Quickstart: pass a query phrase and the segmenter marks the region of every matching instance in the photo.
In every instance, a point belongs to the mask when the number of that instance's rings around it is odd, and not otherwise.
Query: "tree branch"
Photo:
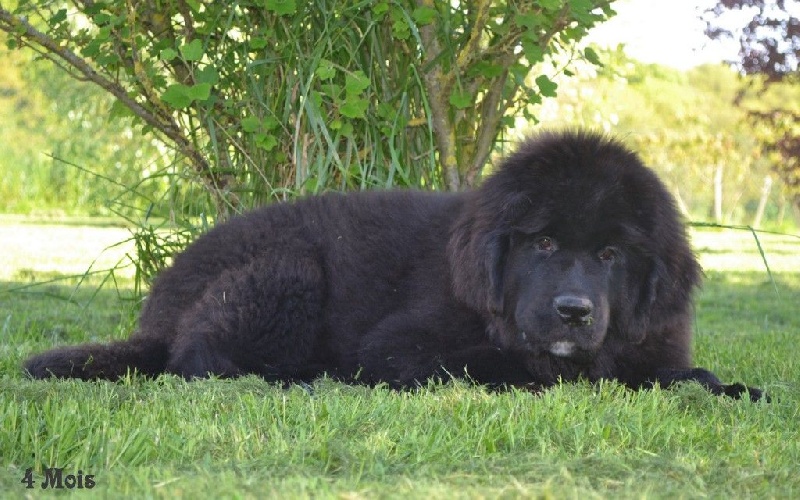
[[[481,121],[476,140],[476,145],[471,163],[465,171],[466,184],[473,187],[477,182],[482,169],[489,157],[495,140],[500,130],[499,123],[509,106],[510,100],[501,105],[503,98],[503,92],[508,76],[508,69],[505,69],[501,77],[493,82],[481,103]],[[515,85],[512,95],[516,92],[519,85]]]
[[[443,73],[440,65],[435,62],[442,51],[436,35],[436,23],[430,23],[421,27],[419,31],[423,45],[423,66],[428,68],[423,74],[426,89],[429,94],[429,101],[432,115],[431,120],[434,130],[435,139],[439,153],[439,161],[444,173],[445,181],[449,191],[458,191],[461,185],[455,150],[456,146],[456,140],[454,128],[449,117],[449,94],[447,90],[447,78]],[[417,5],[422,6],[433,7],[433,0],[418,0]]]
[[[464,45],[456,58],[456,65],[459,70],[466,69],[474,59],[476,55],[480,55],[479,48],[480,42],[483,35],[484,28],[489,18],[489,13],[492,1],[484,0],[478,2],[477,11],[473,25],[471,28],[471,34],[466,44]]]
[[[197,172],[208,176],[210,169],[206,159],[197,151],[183,134],[174,119],[164,112],[154,113],[131,97],[121,85],[106,78],[100,74],[89,64],[70,50],[35,28],[25,20],[14,15],[4,8],[0,7],[0,29],[20,39],[33,48],[40,47],[50,54],[58,57],[67,65],[75,70],[87,80],[99,86],[111,94],[147,124],[162,133],[174,143],[180,152],[188,158]]]

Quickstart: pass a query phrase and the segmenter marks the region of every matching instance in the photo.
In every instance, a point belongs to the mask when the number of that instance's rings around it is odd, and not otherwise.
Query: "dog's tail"
[[[148,376],[155,376],[165,371],[169,355],[168,344],[157,340],[134,337],[128,340],[114,342],[107,344],[89,344],[55,349],[32,356],[24,364],[24,369],[31,377],[39,379],[50,378],[75,378],[85,380],[95,380],[99,379],[116,380],[133,371]]]

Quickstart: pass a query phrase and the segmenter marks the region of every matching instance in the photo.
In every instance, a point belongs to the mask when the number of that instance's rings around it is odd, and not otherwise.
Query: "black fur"
[[[466,193],[446,194],[405,191],[331,194],[264,208],[220,225],[188,247],[157,280],[141,314],[139,330],[129,341],[58,349],[31,357],[24,366],[32,377],[118,378],[132,368],[150,376],[166,372],[192,377],[258,374],[270,380],[307,381],[326,373],[346,380],[406,387],[432,378],[469,377],[480,384],[545,387],[561,380],[613,378],[635,388],[693,379],[717,394],[759,399],[761,392],[738,384],[724,385],[708,371],[691,367],[691,296],[700,274],[670,195],[653,173],[632,153],[613,141],[589,133],[545,134],[523,143],[478,190]]]

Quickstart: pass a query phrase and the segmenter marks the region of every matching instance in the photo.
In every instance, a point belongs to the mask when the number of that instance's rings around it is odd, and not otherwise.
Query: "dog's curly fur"
[[[403,191],[330,194],[263,208],[220,225],[188,247],[158,278],[142,312],[138,332],[125,342],[61,348],[34,356],[24,366],[32,377],[118,378],[131,369],[150,376],[166,372],[192,377],[258,374],[270,380],[308,381],[324,373],[346,380],[406,387],[433,378],[468,377],[482,384],[545,387],[561,380],[612,378],[636,388],[685,380],[697,380],[715,393],[760,398],[760,391],[737,384],[724,386],[711,372],[691,366],[691,295],[701,275],[670,195],[654,174],[629,150],[602,136],[585,133],[542,134],[523,143],[476,191],[454,194]]]

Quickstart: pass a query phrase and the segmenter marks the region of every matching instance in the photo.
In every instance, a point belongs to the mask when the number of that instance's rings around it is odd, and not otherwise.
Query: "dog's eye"
[[[617,250],[612,247],[605,247],[598,253],[598,257],[601,261],[612,262],[616,259],[617,255]]]
[[[555,241],[552,238],[545,236],[535,239],[535,246],[537,250],[550,253],[556,250],[557,248]]]

